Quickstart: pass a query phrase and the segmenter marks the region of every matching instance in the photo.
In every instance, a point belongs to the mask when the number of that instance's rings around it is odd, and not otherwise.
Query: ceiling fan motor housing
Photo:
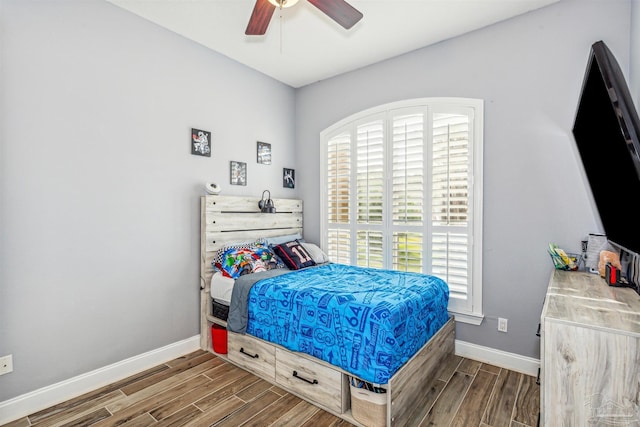
[[[270,3],[277,7],[284,8],[290,7],[294,5],[299,1],[297,0],[269,0]]]
[[[245,31],[245,35],[264,35],[274,12],[277,7],[282,8],[290,7],[296,4],[300,0],[256,0],[248,25]],[[344,0],[307,0],[313,5],[345,29],[349,29],[363,18],[364,15]]]

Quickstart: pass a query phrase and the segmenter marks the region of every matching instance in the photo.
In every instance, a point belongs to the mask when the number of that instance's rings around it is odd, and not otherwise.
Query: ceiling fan
[[[298,2],[298,0],[256,0],[254,8],[245,32],[246,35],[264,35],[274,12],[277,7],[284,8],[292,6]],[[344,0],[307,0],[312,4],[343,27],[348,30],[359,21],[364,15],[354,8]]]

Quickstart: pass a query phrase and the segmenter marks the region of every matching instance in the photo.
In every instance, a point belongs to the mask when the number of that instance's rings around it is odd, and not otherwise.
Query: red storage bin
[[[212,339],[212,343],[213,351],[220,354],[227,354],[227,331],[225,327],[215,324],[213,324],[211,328]]]

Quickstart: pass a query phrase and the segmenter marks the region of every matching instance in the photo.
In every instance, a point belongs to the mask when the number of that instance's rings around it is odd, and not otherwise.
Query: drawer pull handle
[[[317,378],[312,381],[302,377],[298,375],[297,371],[293,371],[293,376],[297,378],[310,384],[318,384]]]
[[[536,384],[539,385],[541,384],[540,379],[540,375],[541,371],[539,367],[538,370],[536,381]]]
[[[244,348],[240,348],[240,353],[242,353],[252,358],[256,358],[255,359],[259,358],[259,355],[257,354],[253,354],[253,355],[246,352],[245,352]]]
[[[541,323],[539,323],[538,326],[536,334],[539,338],[541,335],[540,336],[541,327]]]

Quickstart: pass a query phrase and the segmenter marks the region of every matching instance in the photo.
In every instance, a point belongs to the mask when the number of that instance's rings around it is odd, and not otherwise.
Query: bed
[[[385,391],[386,406],[384,425],[410,425],[414,409],[423,410],[427,393],[421,392],[441,361],[453,353],[455,325],[446,311],[448,292],[447,284],[435,277],[409,273],[401,274],[330,263],[312,263],[295,270],[288,268],[264,268],[232,278],[232,296],[225,294],[230,306],[228,322],[213,316],[212,305],[217,301],[210,285],[222,271],[215,272],[213,266],[228,243],[256,241],[257,237],[267,239],[282,236],[302,235],[302,201],[290,199],[276,199],[277,214],[261,214],[258,208],[258,199],[232,196],[203,196],[201,203],[202,224],[201,255],[201,348],[212,352],[211,325],[217,324],[228,328],[228,353],[220,356],[356,425],[363,425],[351,414],[350,379],[359,379]],[[245,319],[238,321],[234,309],[244,313]],[[300,241],[289,241],[293,246]]]

